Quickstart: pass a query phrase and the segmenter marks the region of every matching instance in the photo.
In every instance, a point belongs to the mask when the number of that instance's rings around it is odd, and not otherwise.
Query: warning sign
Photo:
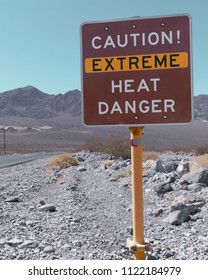
[[[83,106],[83,115],[85,124],[90,125],[124,125],[129,126],[155,124],[182,123],[190,122],[192,118],[192,82],[191,37],[191,18],[187,15],[179,15],[175,16],[171,16],[148,18],[133,18],[126,20],[103,22],[84,23],[81,28],[82,54],[82,84]]]
[[[85,73],[108,72],[132,71],[145,70],[151,70],[149,69],[156,70],[160,69],[181,68],[186,68],[188,65],[188,53],[182,53],[178,52],[180,53],[150,54],[144,55],[122,56],[109,57],[89,58],[85,59]]]

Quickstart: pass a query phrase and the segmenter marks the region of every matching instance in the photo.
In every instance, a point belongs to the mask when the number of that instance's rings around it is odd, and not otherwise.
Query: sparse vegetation
[[[196,156],[190,164],[190,171],[194,171],[200,168],[208,168],[208,153],[203,155],[197,156]]]
[[[131,154],[130,141],[122,137],[118,136],[109,138],[110,139],[102,139],[98,136],[94,136],[87,141],[83,147],[83,149],[87,150],[91,152],[97,152],[110,154],[114,156],[117,158],[122,157],[123,159],[127,159],[131,158]],[[144,150],[142,156],[144,161],[145,160],[149,160],[149,159],[153,160],[157,160],[159,157],[159,152],[158,152],[151,150]]]
[[[200,146],[196,148],[195,149],[195,154],[198,155],[203,155],[208,153],[208,144],[206,145]]]
[[[101,161],[100,164],[102,166],[106,166],[104,167],[110,166],[114,163],[113,162],[112,160],[103,160],[105,161]]]
[[[132,172],[131,173],[131,169],[124,171],[117,174],[116,176],[116,180],[118,180],[122,178],[130,177]]]
[[[142,156],[143,160],[155,160],[159,159],[159,152],[154,151],[150,151],[146,150],[148,151],[143,151]]]
[[[60,169],[65,169],[71,166],[75,166],[78,165],[78,161],[69,154],[62,154],[62,155],[55,157],[52,161],[47,164],[47,167],[51,169],[58,167],[62,168]]]
[[[112,137],[108,139],[104,139],[104,140],[97,136],[94,136],[87,141],[83,147],[85,150],[89,150],[91,152],[98,152],[110,154],[114,156],[116,158],[123,157],[121,158],[126,159],[130,158],[130,148],[129,141],[122,137],[118,136]]]

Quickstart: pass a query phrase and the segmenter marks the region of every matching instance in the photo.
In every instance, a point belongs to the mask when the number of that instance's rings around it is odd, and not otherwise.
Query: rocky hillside
[[[31,86],[26,86],[26,87],[14,89],[6,92],[0,93],[0,117],[8,116],[13,117],[24,117],[42,119],[46,119],[59,116],[60,114],[64,113],[68,114],[72,116],[79,116],[81,113],[81,92],[78,90],[73,90],[69,91],[64,94],[51,95],[43,92],[36,88]],[[195,119],[204,120],[208,120],[208,95],[200,95],[194,97],[194,115]]]
[[[116,260],[131,259],[132,255],[126,246],[126,239],[132,239],[132,220],[131,179],[130,174],[131,164],[130,160],[116,159],[110,155],[91,153],[83,151],[72,155],[78,160],[78,166],[72,166],[64,170],[58,168],[50,169],[46,166],[51,160],[50,158],[7,168],[1,170],[0,201],[0,260],[19,259],[111,259]],[[190,172],[190,163],[193,159],[193,155],[181,153],[176,154],[168,152],[160,155],[160,159],[144,161],[143,189],[144,197],[145,236],[153,247],[153,252],[147,255],[147,259],[190,259],[208,260],[208,169],[201,169]]]
[[[208,95],[201,95],[194,97],[194,115],[195,119],[203,120],[207,120],[208,122]]]
[[[80,91],[76,90],[69,91],[64,94],[52,95],[42,92],[36,88],[31,86],[27,86],[27,87],[15,89],[10,91],[5,92],[0,94],[0,117],[10,116],[19,117],[24,117],[41,119],[45,119],[58,116],[62,113],[66,113],[72,116],[76,116],[81,114],[80,95]]]

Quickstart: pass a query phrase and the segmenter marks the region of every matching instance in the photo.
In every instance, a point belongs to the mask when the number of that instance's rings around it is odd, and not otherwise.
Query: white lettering
[[[159,37],[158,33],[154,32],[153,32],[149,34],[148,39],[148,43],[151,45],[157,45],[159,41]],[[155,40],[154,38],[155,36]]]
[[[112,80],[111,83],[111,92],[114,93],[117,91],[117,92],[122,93],[128,93],[139,92],[143,90],[144,90],[147,92],[156,92],[158,89],[158,82],[160,82],[160,78],[151,78],[148,80],[142,79],[138,81],[133,80],[135,79],[123,80],[117,80],[119,81]],[[137,86],[137,88],[135,91],[134,86]]]
[[[128,43],[128,34],[125,34],[125,39],[123,44],[122,45],[120,35],[117,35],[117,42],[119,47],[126,47]]]
[[[136,101],[134,101],[133,100],[132,105],[127,101],[125,101],[125,113],[128,114],[129,113],[129,109],[130,109],[132,113],[136,113]]]
[[[165,42],[165,38],[167,40],[169,44],[173,44],[173,32],[171,31],[169,31],[169,37],[168,34],[167,35],[164,31],[162,32],[161,33],[161,42],[164,46]]]
[[[114,101],[112,105],[110,105],[106,102],[98,102],[98,113],[99,115],[103,115],[110,114],[110,115],[117,114],[134,114],[139,113],[143,114],[152,113],[152,114],[165,113],[169,112],[170,113],[175,113],[175,101],[171,99],[166,99],[162,100],[158,99],[147,101],[149,100],[136,101],[138,100],[118,102],[120,101]]]
[[[161,103],[161,100],[152,100],[152,113],[160,113],[163,111],[160,109],[156,109],[160,106],[156,103]]]
[[[151,78],[150,81],[153,82],[153,87],[154,91],[157,91],[157,82],[160,81],[160,78]]]
[[[124,80],[124,89],[125,93],[132,92],[134,92],[134,89],[128,89],[133,85],[131,84],[135,81],[133,80]]]
[[[171,99],[165,99],[164,102],[164,112],[167,112],[168,111],[168,107],[172,112],[175,112],[174,105],[175,105],[175,101]]]
[[[92,47],[95,49],[99,49],[103,46],[101,45],[96,45],[95,42],[97,40],[99,40],[100,42],[101,38],[102,37],[97,36],[93,38],[92,41]]]
[[[130,34],[130,37],[133,37],[133,46],[136,47],[137,45],[137,37],[141,36],[140,35],[140,33],[133,33],[135,34]]]
[[[130,46],[134,47],[150,45],[153,46],[160,44],[163,45],[170,44],[170,45],[174,43],[174,37],[176,41],[178,44],[180,36],[180,31],[174,31],[170,30],[170,31],[153,32],[149,33],[136,33],[126,34],[120,35],[122,34],[111,35],[100,37],[101,36],[96,36],[92,38],[92,46],[94,49],[109,48],[124,48]]]
[[[111,82],[111,92],[114,93],[115,93],[115,88],[118,88],[120,93],[122,92],[122,80],[119,80],[119,84],[115,84],[115,82],[113,79]]]
[[[142,79],[140,82],[139,86],[138,87],[137,92],[140,92],[141,90],[145,90],[149,92],[150,91],[148,86],[145,80],[146,79]]]
[[[148,113],[150,109],[149,104],[150,103],[146,100],[144,100],[140,102],[139,105],[139,111],[142,113]],[[143,107],[142,107],[144,103],[145,104],[147,105]]]
[[[146,44],[146,42],[145,33],[142,33],[142,46],[145,46]]]
[[[109,46],[113,46],[111,47],[116,48],[116,46],[111,36],[109,35],[106,40],[105,45],[104,43],[104,48],[107,48]]]
[[[107,113],[109,109],[109,105],[105,102],[98,102],[98,113],[99,115],[106,114]]]
[[[110,113],[111,114],[113,114],[115,112],[120,112],[118,113],[122,114],[122,111],[120,106],[118,102],[116,102],[118,101],[114,102],[114,104]]]

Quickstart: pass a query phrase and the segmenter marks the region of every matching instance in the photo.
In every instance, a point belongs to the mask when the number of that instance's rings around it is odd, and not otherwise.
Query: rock
[[[155,217],[161,216],[159,215],[163,213],[163,208],[162,210],[161,208],[157,210],[154,214]]]
[[[122,184],[121,187],[126,188],[128,188],[129,184]]]
[[[193,215],[197,213],[197,209],[199,208],[199,205],[191,204],[186,205],[186,204],[179,203],[174,205],[171,208],[171,212],[173,212],[179,210],[190,215],[192,214]]]
[[[111,177],[110,182],[117,182],[117,179],[116,178],[112,178]]]
[[[190,172],[190,169],[189,162],[187,162],[181,161],[176,170],[179,175],[181,176],[185,174]]]
[[[166,171],[163,166],[162,163],[162,161],[161,160],[157,160],[151,167],[151,170],[157,172],[161,173],[165,173]]]
[[[183,223],[183,222],[187,222],[190,218],[189,214],[190,214],[188,210],[185,208],[182,210],[178,210],[170,213],[168,217],[168,220],[171,225],[179,225]]]
[[[164,193],[172,191],[173,189],[170,183],[171,182],[163,182],[161,183],[160,183],[155,186],[154,187],[154,191],[158,193],[159,194],[164,194]]]
[[[179,210],[183,210],[186,207],[188,207],[190,215],[196,212],[197,208],[204,206],[205,202],[206,201],[202,198],[191,196],[186,195],[182,195],[178,197],[174,200],[174,201],[171,207],[171,211]]]
[[[62,247],[61,245],[61,249],[66,250],[70,250],[71,249],[71,245],[70,245],[67,243],[65,243]]]
[[[166,251],[164,254],[165,257],[168,258],[172,257],[172,256],[175,254],[169,251]]]
[[[186,195],[181,195],[175,198],[174,203],[173,201],[172,208],[176,203],[176,205],[181,204],[188,205],[192,205],[196,207],[202,207],[205,203],[205,201],[203,197],[197,195],[193,195],[185,194]]]
[[[56,211],[56,207],[54,205],[50,204],[45,204],[47,205],[40,206],[38,209],[38,210],[43,211],[55,212]]]
[[[159,255],[155,252],[151,252],[153,253],[148,254],[146,259],[149,260],[159,260],[160,259]]]
[[[181,183],[179,184],[185,184],[202,183],[208,185],[208,169],[205,169],[201,168],[197,170],[189,173],[182,176],[179,182]]]
[[[45,205],[46,204],[44,200],[42,200],[38,203],[41,205]]]
[[[145,160],[147,161],[143,161],[142,164],[143,176],[144,176],[150,172],[153,165],[153,163],[154,165],[156,161],[154,160]]]
[[[46,253],[51,253],[55,251],[55,250],[56,249],[51,246],[46,246],[43,251]]]
[[[11,246],[15,246],[19,245],[23,243],[23,240],[15,238],[13,239],[12,239],[8,241],[7,240],[7,244]]]
[[[163,164],[163,166],[166,172],[168,173],[172,172],[176,170],[178,166],[176,163],[171,162],[169,163]]]
[[[189,196],[187,195],[182,195],[178,197],[177,197],[173,203],[170,210],[171,212],[168,217],[169,223],[173,225],[179,225],[183,223],[183,222],[187,222],[190,218],[190,215],[193,215],[197,213],[198,209],[198,208],[202,207],[205,203],[204,199]]]
[[[77,157],[76,157],[79,162],[84,162],[85,160],[83,157],[78,155]]]
[[[78,166],[77,171],[82,172],[84,172],[88,170],[84,167],[79,167]]]
[[[74,218],[73,217],[72,222],[77,223],[81,222],[80,221],[80,219],[78,218]]]
[[[7,240],[5,239],[0,239],[0,245],[3,245],[7,243]]]
[[[7,198],[5,202],[20,202],[21,201],[20,197],[16,196],[8,198]]]
[[[18,246],[20,249],[25,249],[29,247],[34,247],[32,248],[36,247],[35,241],[33,240],[25,240],[22,244]]]
[[[169,183],[174,183],[176,180],[177,179],[173,176],[170,176],[169,179]]]
[[[76,191],[78,189],[77,185],[71,185],[70,188],[71,191]]]
[[[188,185],[188,190],[195,191],[193,192],[198,192],[207,187],[208,187],[208,185],[203,183],[195,183]]]
[[[73,260],[84,260],[84,256],[75,256],[74,255]]]

